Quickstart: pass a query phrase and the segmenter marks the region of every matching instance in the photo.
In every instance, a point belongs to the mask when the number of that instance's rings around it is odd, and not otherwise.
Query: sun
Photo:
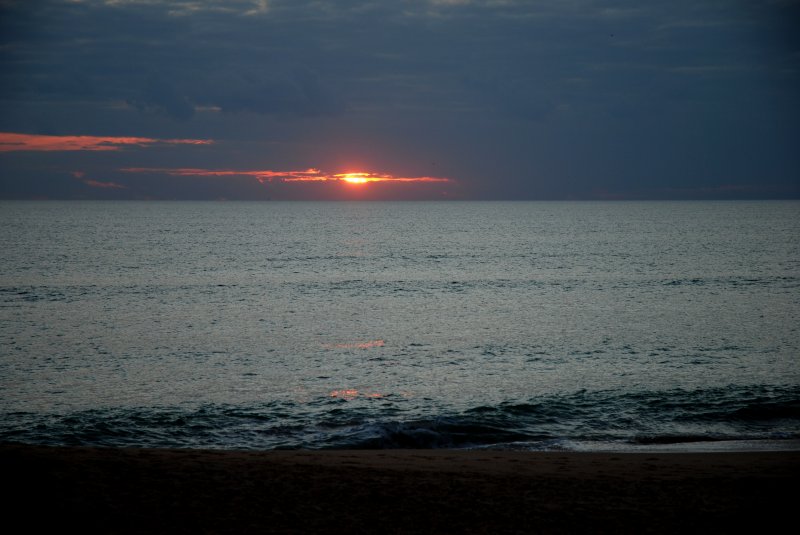
[[[345,174],[337,175],[340,179],[348,183],[353,184],[363,184],[368,182],[369,173],[347,173]]]

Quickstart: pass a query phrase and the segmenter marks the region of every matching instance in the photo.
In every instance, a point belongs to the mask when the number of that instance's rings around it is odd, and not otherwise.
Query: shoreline
[[[392,533],[639,532],[660,533],[774,529],[793,518],[796,488],[800,480],[800,451],[660,452],[529,452],[486,450],[332,450],[254,451],[70,447],[0,444],[0,463],[13,498],[8,502],[9,526],[16,520],[31,528],[56,528],[98,533],[246,533],[255,532],[304,533],[344,531],[360,533],[387,531]]]

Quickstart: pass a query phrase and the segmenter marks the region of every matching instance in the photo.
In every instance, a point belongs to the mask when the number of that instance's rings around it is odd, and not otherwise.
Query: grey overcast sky
[[[382,0],[310,1],[0,0],[0,198],[263,199],[618,199],[799,198],[800,189],[800,2],[785,0],[662,1]]]

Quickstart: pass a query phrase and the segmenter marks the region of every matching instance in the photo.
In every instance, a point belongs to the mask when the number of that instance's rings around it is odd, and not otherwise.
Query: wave
[[[62,414],[23,412],[5,413],[0,421],[0,440],[32,443],[126,447],[179,447],[237,449],[335,448],[339,449],[440,448],[497,447],[501,448],[562,449],[577,443],[605,443],[650,445],[732,440],[800,439],[800,386],[730,386],[725,388],[652,392],[579,391],[568,395],[553,395],[457,410],[444,410],[431,414],[426,406],[401,409],[384,399],[380,408],[370,408],[358,401],[316,400],[309,403],[277,402],[248,407],[211,405],[189,409],[174,407],[128,407],[86,410]]]

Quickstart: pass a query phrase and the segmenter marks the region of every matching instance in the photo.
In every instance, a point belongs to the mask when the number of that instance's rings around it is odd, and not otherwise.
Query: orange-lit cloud
[[[33,135],[29,134],[9,133],[0,133],[0,152],[29,151],[115,151],[127,146],[144,147],[163,144],[170,145],[184,144],[195,145],[205,145],[212,144],[213,140],[187,139],[158,139],[142,137],[81,136]]]
[[[397,177],[387,174],[367,173],[358,172],[354,173],[345,173],[332,175],[332,179],[351,183],[388,182],[451,182],[451,179],[440,177],[420,176],[422,177]]]
[[[173,176],[200,176],[211,177],[218,176],[223,177],[227,176],[252,177],[263,183],[275,180],[283,182],[338,182],[356,184],[379,182],[408,183],[449,183],[454,181],[450,178],[425,176],[411,177],[401,177],[388,174],[359,172],[329,174],[312,167],[306,170],[288,171],[262,170],[234,170],[224,169],[218,170],[191,168],[122,168],[121,171],[135,173],[152,173],[165,174]]]
[[[165,174],[173,176],[200,176],[207,177],[248,176],[256,178],[259,182],[263,182],[275,180],[288,181],[315,181],[326,180],[318,169],[311,168],[301,171],[244,170],[215,170],[192,168],[122,168],[120,171],[134,173],[148,173]]]
[[[74,178],[87,185],[91,187],[106,189],[127,189],[127,186],[113,182],[104,182],[85,178],[87,174],[83,171],[78,170],[70,173]]]
[[[88,186],[99,188],[108,189],[127,189],[127,186],[122,185],[114,182],[104,182],[88,179],[81,181]]]

